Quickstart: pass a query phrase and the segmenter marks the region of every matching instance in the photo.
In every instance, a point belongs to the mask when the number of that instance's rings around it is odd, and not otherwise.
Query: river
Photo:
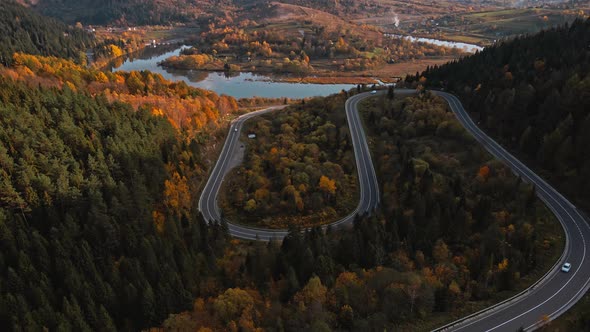
[[[165,78],[172,81],[184,81],[191,86],[214,91],[219,94],[223,94],[239,98],[263,97],[268,98],[300,98],[318,96],[325,96],[354,88],[356,85],[346,84],[315,84],[276,82],[267,76],[244,72],[229,76],[222,72],[207,72],[192,70],[183,70],[164,68],[157,64],[169,57],[179,55],[183,47],[170,51],[159,53],[150,48],[127,59],[119,66],[111,70],[116,71],[135,71],[147,70],[160,74]]]
[[[267,76],[244,72],[228,75],[222,72],[209,72],[194,70],[183,70],[160,67],[158,63],[172,56],[178,56],[185,45],[174,49],[158,48],[148,48],[126,59],[121,65],[112,68],[113,71],[135,71],[147,70],[160,74],[165,78],[172,81],[184,81],[191,86],[214,91],[219,94],[223,94],[239,98],[263,97],[268,98],[301,98],[317,96],[325,96],[354,88],[354,85],[346,84],[317,84],[278,82]],[[384,35],[393,38],[405,38],[413,42],[422,42],[451,47],[456,47],[471,53],[484,49],[476,45],[424,38],[391,34]]]

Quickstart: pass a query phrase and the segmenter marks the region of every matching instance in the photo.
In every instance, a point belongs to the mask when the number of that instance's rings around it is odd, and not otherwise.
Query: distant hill
[[[188,22],[197,18],[202,14],[215,12],[219,8],[224,8],[227,4],[221,1],[168,0],[128,0],[124,1],[110,0],[97,1],[93,0],[19,0],[24,4],[28,5],[43,14],[61,19],[69,23],[81,22],[85,24],[122,24],[139,25],[168,24],[178,22]],[[232,2],[227,0],[228,4]]]
[[[93,44],[93,37],[81,29],[70,27],[56,19],[45,17],[34,12],[11,0],[1,0],[0,5],[0,47],[0,64],[11,64],[13,52],[21,52],[42,55],[51,55],[80,61],[81,53]]]
[[[258,18],[250,15],[250,9],[257,9],[264,8],[274,1],[262,0],[129,0],[124,1],[116,0],[105,0],[101,1],[89,0],[18,0],[19,2],[36,10],[42,14],[58,18],[72,24],[79,22],[86,24],[115,24],[146,25],[180,23],[187,23],[203,17],[213,15],[227,11],[238,15],[243,14],[252,20]],[[369,0],[362,3],[352,0],[335,1],[331,0],[285,0],[280,3],[307,7],[343,17],[365,16],[367,12],[377,13],[385,11],[385,7],[379,4],[374,0]]]
[[[177,23],[189,23],[199,19],[214,16],[222,16],[227,13],[232,17],[241,16],[245,18],[256,20],[260,18],[260,10],[277,3],[273,0],[106,0],[16,0],[24,5],[32,8],[42,14],[54,17],[71,24],[78,23],[103,25],[107,24],[130,25],[165,25]],[[350,0],[279,0],[282,4],[306,7],[334,15],[346,20],[353,19],[366,19],[368,15],[372,17],[386,17],[389,22],[396,12],[405,13],[406,3],[390,2],[379,0],[366,0],[362,1]],[[412,2],[412,8],[424,11],[433,6],[422,6],[418,0],[417,4]],[[440,11],[439,4],[434,11],[429,13],[436,13]]]
[[[310,7],[289,4],[284,2],[273,1],[263,4],[254,4],[248,5],[244,4],[243,7],[258,23],[270,25],[277,25],[277,29],[281,25],[287,25],[294,22],[297,23],[305,22],[309,24],[325,27],[326,31],[333,31],[337,29],[349,29],[353,31],[358,27],[354,24],[340,17],[330,13],[328,10],[321,10]],[[299,34],[297,30],[292,32]]]

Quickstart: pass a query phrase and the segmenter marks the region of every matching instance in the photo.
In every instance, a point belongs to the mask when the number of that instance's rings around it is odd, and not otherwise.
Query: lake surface
[[[385,34],[385,36],[393,38],[403,38],[408,40],[412,42],[421,42],[438,45],[439,46],[443,46],[451,48],[458,48],[467,52],[472,53],[483,50],[483,47],[477,45],[458,42],[447,41],[435,39],[403,35],[389,34]]]
[[[214,91],[219,94],[223,94],[239,98],[261,97],[272,98],[286,97],[291,98],[300,98],[318,96],[325,96],[356,87],[356,85],[344,84],[315,84],[274,82],[270,77],[246,72],[233,74],[230,78],[223,72],[207,72],[192,70],[183,70],[163,68],[157,64],[169,57],[178,55],[185,46],[172,50],[164,50],[159,52],[155,49],[149,48],[125,60],[121,65],[111,69],[113,71],[135,71],[147,70],[160,74],[165,78],[172,81],[184,81],[191,86]]]

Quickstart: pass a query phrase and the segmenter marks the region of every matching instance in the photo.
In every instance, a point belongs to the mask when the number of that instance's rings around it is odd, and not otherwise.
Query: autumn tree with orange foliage
[[[196,132],[218,127],[222,118],[238,110],[237,100],[228,96],[219,96],[213,92],[190,87],[183,82],[171,82],[164,79],[161,75],[148,72],[105,72],[92,68],[87,68],[76,64],[70,61],[53,57],[46,57],[15,53],[13,57],[16,65],[12,68],[0,68],[0,74],[25,81],[33,86],[40,85],[50,87],[59,86],[69,86],[72,90],[87,91],[93,94],[103,94],[113,101],[117,100],[129,103],[137,110],[146,108],[153,112],[164,114],[175,127],[186,132],[189,136],[193,136]]]
[[[190,210],[192,201],[190,192],[186,177],[182,176],[182,178],[176,171],[172,175],[171,179],[165,181],[164,198],[164,204],[173,212],[178,216],[186,215],[187,216]]]
[[[477,177],[483,181],[486,181],[488,178],[490,174],[490,169],[488,165],[483,165],[485,166],[480,167]]]
[[[320,178],[318,188],[322,191],[327,195],[330,196],[334,195],[336,191],[336,184],[335,180],[332,180],[327,177],[322,175]]]

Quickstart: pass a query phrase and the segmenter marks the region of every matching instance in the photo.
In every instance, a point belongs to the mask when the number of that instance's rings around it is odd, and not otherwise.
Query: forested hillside
[[[213,251],[223,252],[226,236],[220,225],[208,227],[193,209],[198,187],[206,174],[208,149],[203,142],[213,143],[222,118],[237,108],[235,99],[164,80],[161,76],[146,72],[112,73],[79,66],[68,60],[17,53],[13,58],[14,66],[0,68],[0,326],[12,330],[106,330],[135,330],[159,323],[170,313],[188,309],[194,297],[202,295],[209,278],[217,278]]]
[[[211,229],[219,235],[208,237],[209,228],[198,222],[195,214],[178,213],[178,195],[191,202],[185,179],[189,175],[191,153],[178,138],[175,130],[166,119],[151,115],[149,111],[134,111],[129,105],[118,102],[110,102],[104,97],[93,98],[69,89],[34,89],[2,77],[0,81],[0,277],[0,325],[11,330],[39,330],[44,327],[54,330],[90,331],[95,330],[114,331],[117,327],[132,330],[158,323],[169,313],[189,308],[192,296],[199,294],[199,280],[208,274],[210,263],[207,252],[218,246],[215,242],[209,244],[208,239],[223,241],[222,231]],[[186,173],[178,175],[182,164]]]
[[[351,330],[355,331],[392,330],[426,330],[436,325],[436,317],[448,320],[454,315],[478,308],[505,297],[545,272],[561,252],[563,242],[558,223],[535,196],[533,188],[512,175],[508,168],[495,161],[466,133],[442,99],[426,94],[391,100],[381,96],[364,104],[365,118],[382,192],[382,206],[373,217],[358,217],[352,230],[325,233],[318,228],[302,233],[293,228],[282,244],[246,243],[230,247],[218,262],[223,271],[223,287],[218,293],[197,297],[192,310],[171,317],[162,324],[172,330],[197,330],[202,326],[215,330],[253,330],[260,328],[271,330]],[[293,119],[286,114],[280,117],[292,127]]]
[[[482,126],[505,145],[523,155],[541,170],[543,174],[587,210],[590,210],[590,195],[586,189],[590,186],[590,83],[590,21],[577,20],[572,25],[544,31],[536,35],[522,37],[487,48],[480,53],[423,73],[422,82],[434,87],[443,86],[459,95],[467,109]]]
[[[121,101],[129,103],[136,109],[144,107],[150,110],[153,114],[164,116],[176,127],[191,135],[202,134],[207,129],[217,128],[220,123],[221,118],[238,109],[234,98],[227,96],[220,96],[211,91],[189,87],[185,82],[171,82],[166,80],[160,75],[146,71],[138,72],[104,72],[99,70],[78,65],[71,61],[53,57],[45,57],[16,53],[13,57],[13,67],[0,68],[0,74],[18,80],[28,82],[30,86],[57,87],[67,86],[74,91],[87,92],[94,95],[99,94],[104,96],[110,101]]]
[[[14,52],[22,52],[30,54],[50,55],[73,59],[78,62],[83,62],[85,58],[85,53],[88,48],[92,47],[94,42],[93,37],[81,29],[70,27],[60,21],[42,16],[18,4],[13,0],[2,0],[0,4],[0,64],[12,64],[12,56]]]

